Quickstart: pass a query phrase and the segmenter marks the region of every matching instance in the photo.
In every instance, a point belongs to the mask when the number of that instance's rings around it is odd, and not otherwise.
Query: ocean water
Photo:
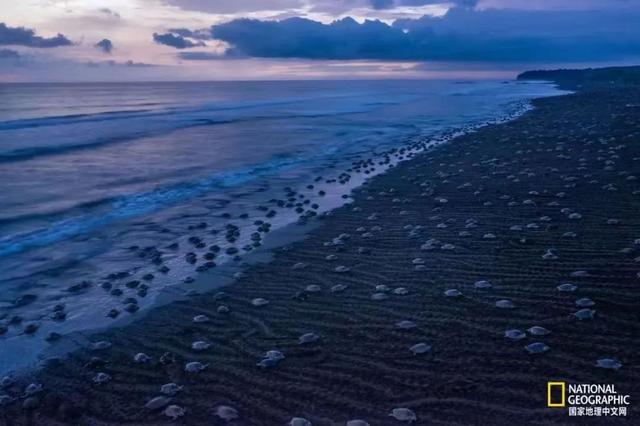
[[[221,247],[214,260],[217,265],[240,261],[235,257],[254,249],[256,231],[266,241],[268,233],[260,231],[260,221],[268,221],[274,230],[299,220],[295,207],[322,213],[348,201],[349,191],[386,167],[375,167],[365,173],[351,172],[352,162],[384,156],[388,151],[422,141],[437,141],[453,133],[521,112],[530,99],[561,93],[548,84],[492,81],[317,81],[313,82],[236,82],[0,85],[0,357],[1,373],[32,364],[49,345],[44,338],[52,331],[64,335],[83,329],[108,326],[134,314],[123,311],[128,298],[134,298],[142,311],[154,305],[161,292],[188,293],[190,279],[198,276],[208,260],[202,256],[214,245]],[[39,327],[35,334],[24,333],[30,323]],[[111,309],[121,311],[116,320],[106,316]],[[54,312],[63,305],[64,320]],[[184,256],[195,253],[195,265]],[[225,252],[230,247],[238,248],[238,254]],[[341,175],[350,170],[350,180]],[[229,229],[236,235],[229,241]]]

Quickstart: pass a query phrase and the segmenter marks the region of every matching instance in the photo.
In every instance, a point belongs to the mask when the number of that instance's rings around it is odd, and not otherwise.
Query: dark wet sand
[[[2,392],[16,395],[32,380],[44,384],[36,409],[22,410],[23,398],[0,409],[0,424],[114,424],[283,425],[296,415],[319,425],[344,425],[349,419],[364,419],[372,425],[402,424],[388,415],[394,407],[408,407],[416,413],[420,425],[568,424],[589,420],[587,424],[640,423],[640,257],[640,177],[640,89],[603,90],[535,101],[536,109],[511,122],[482,129],[404,163],[359,189],[355,202],[334,212],[304,240],[278,251],[273,262],[253,266],[234,284],[224,288],[225,297],[208,294],[162,307],[129,326],[91,337],[93,341],[109,340],[114,346],[101,352],[81,351]],[[553,380],[586,383],[614,383],[619,392],[631,394],[632,401],[627,418],[570,419],[565,410],[546,408],[546,382]],[[185,387],[171,402],[187,409],[185,416],[173,423],[159,411],[142,408],[169,381]],[[506,329],[526,330],[536,324],[552,331],[549,335],[512,341],[504,337]],[[275,369],[256,368],[265,350],[280,349],[287,356]],[[593,320],[577,320],[575,300],[592,298],[596,314]],[[407,288],[407,295],[388,294],[386,301],[371,300],[375,285]],[[227,424],[214,415],[216,405],[235,406],[241,417]],[[620,370],[596,368],[595,363],[600,358],[614,358],[622,363]],[[184,373],[184,365],[191,360],[211,364],[198,374]],[[523,346],[540,341],[551,347],[546,353],[529,354]],[[414,356],[408,348],[421,341],[432,346],[431,352]],[[299,346],[298,337],[311,331],[321,336],[318,342]],[[90,381],[99,370],[113,376],[111,382],[97,386]],[[214,347],[204,352],[192,351],[192,341],[213,341]],[[84,366],[93,355],[109,361],[106,366],[91,369]],[[140,351],[153,357],[148,365],[135,364],[131,359]],[[569,282],[580,287],[573,293],[558,292],[556,285]],[[312,283],[321,286],[321,292],[293,297]],[[157,361],[165,351],[175,355],[176,362],[165,366]],[[342,245],[325,245],[344,232],[352,236]],[[405,331],[394,325],[400,320],[412,320],[418,326]],[[474,281],[490,280],[494,288],[475,291]],[[258,296],[270,300],[268,306],[256,307],[249,302]],[[496,300],[510,299],[516,308],[499,309]],[[458,289],[463,295],[457,299],[443,296],[447,289]],[[439,241],[431,251],[420,248],[431,237]],[[331,293],[330,288],[338,283],[349,286],[343,293]],[[193,316],[208,314],[210,323],[193,323]],[[423,225],[412,239],[407,225]],[[542,258],[549,248],[555,249],[556,259]],[[564,208],[580,214],[581,219],[570,219]],[[589,277],[570,277],[578,270],[588,271]],[[216,313],[219,305],[229,306],[229,314]],[[351,269],[345,273],[333,272],[341,264]],[[415,270],[414,258],[423,258],[423,266]],[[442,250],[442,244],[454,244],[455,250]],[[576,238],[562,237],[566,232],[576,232]],[[291,268],[300,261],[306,268]],[[509,230],[519,224],[523,231]],[[324,259],[334,253],[338,260]]]

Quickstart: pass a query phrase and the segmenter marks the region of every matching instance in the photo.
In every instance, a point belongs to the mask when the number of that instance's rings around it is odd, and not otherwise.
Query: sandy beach
[[[10,425],[188,424],[193,425],[388,425],[408,423],[426,425],[574,424],[565,410],[546,407],[546,382],[611,383],[633,399],[626,416],[590,418],[588,424],[635,423],[639,414],[636,398],[640,393],[640,265],[640,91],[636,88],[592,88],[570,95],[534,100],[535,108],[514,121],[485,127],[399,164],[358,189],[352,202],[315,221],[321,222],[304,239],[276,250],[271,261],[250,266],[236,281],[217,292],[201,294],[159,308],[127,326],[90,336],[91,344],[65,358],[50,360],[41,371],[6,383],[0,393],[8,396],[0,409],[0,423]],[[374,164],[358,164],[344,173],[362,173]]]

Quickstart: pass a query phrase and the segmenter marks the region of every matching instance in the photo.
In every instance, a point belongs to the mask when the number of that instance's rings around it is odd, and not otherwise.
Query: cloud
[[[0,23],[0,45],[17,45],[38,48],[50,48],[62,46],[69,46],[73,44],[68,38],[61,34],[50,38],[44,38],[36,35],[34,30],[22,27],[9,27],[4,23]]]
[[[166,45],[178,49],[182,49],[205,46],[205,42],[199,41],[195,42],[191,40],[180,35],[175,35],[171,33],[160,34],[155,32],[153,35],[153,39],[156,43]]]
[[[367,9],[380,10],[404,7],[415,7],[431,5],[456,6],[474,6],[478,0],[165,0],[168,4],[173,5],[185,10],[222,14],[256,13],[267,12],[293,13],[295,10],[298,14],[304,11],[330,11],[336,16],[354,9]]]
[[[123,62],[118,62],[114,60],[107,60],[105,61],[89,61],[84,63],[85,66],[93,68],[97,68],[105,66],[112,67],[118,67],[141,68],[145,68],[156,67],[159,65],[137,62],[132,60],[128,60]]]
[[[366,21],[361,25],[351,18],[342,19],[327,25],[303,18],[292,18],[281,21],[264,21],[241,19],[211,27],[213,38],[226,42],[232,46],[227,52],[231,56],[246,56],[280,58],[337,59],[404,59],[416,56],[418,47],[409,42],[402,30],[391,27],[379,21]]]
[[[230,46],[226,54],[232,57],[245,56],[251,57],[344,60],[370,59],[375,60],[409,60],[484,61],[493,62],[580,61],[625,59],[640,55],[640,10],[630,9],[559,11],[531,10],[452,8],[442,17],[424,16],[419,19],[400,19],[389,25],[376,20],[359,23],[349,17],[326,24],[302,18],[292,18],[279,21],[267,21],[240,19],[212,26],[211,31],[213,38],[225,42]]]
[[[394,5],[394,0],[370,0],[370,2],[371,6],[375,9],[385,9],[392,8]]]
[[[185,28],[174,28],[167,30],[171,33],[176,34],[180,36],[200,40],[211,40],[211,34],[208,29],[192,30]]]
[[[477,5],[477,0],[401,0],[369,0],[370,6],[375,9],[379,10],[384,9],[390,9],[400,7],[412,6],[413,7],[440,4],[447,4],[454,7],[473,7]]]
[[[478,8],[483,9],[499,8],[500,9],[517,9],[540,10],[596,10],[622,8],[633,7],[635,2],[637,7],[637,0],[570,0],[566,1],[550,0],[478,0]]]
[[[0,49],[0,60],[7,59],[18,59],[21,55],[16,51],[9,49]]]
[[[176,6],[184,10],[188,10],[212,13],[233,13],[244,12],[271,11],[298,8],[302,6],[306,3],[301,0],[165,0],[168,4]]]
[[[97,42],[94,46],[99,49],[103,52],[110,55],[113,49],[113,43],[108,39],[102,39],[101,41]]]
[[[159,65],[151,64],[147,63],[135,62],[132,60],[128,60],[121,64],[127,67],[142,68],[156,67]]]
[[[199,61],[218,60],[225,59],[225,56],[219,54],[208,52],[179,52],[178,57],[183,60],[192,61]]]
[[[113,18],[120,19],[121,17],[122,16],[118,13],[110,9],[105,7],[106,8],[102,8],[98,9],[99,11],[100,12]]]

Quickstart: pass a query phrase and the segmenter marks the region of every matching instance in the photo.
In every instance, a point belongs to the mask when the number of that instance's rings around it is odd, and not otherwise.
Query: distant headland
[[[557,82],[560,87],[568,89],[580,89],[586,86],[590,87],[615,85],[619,86],[624,85],[640,85],[640,66],[628,66],[624,67],[615,67],[579,69],[532,70],[519,74],[517,80],[545,80]]]

